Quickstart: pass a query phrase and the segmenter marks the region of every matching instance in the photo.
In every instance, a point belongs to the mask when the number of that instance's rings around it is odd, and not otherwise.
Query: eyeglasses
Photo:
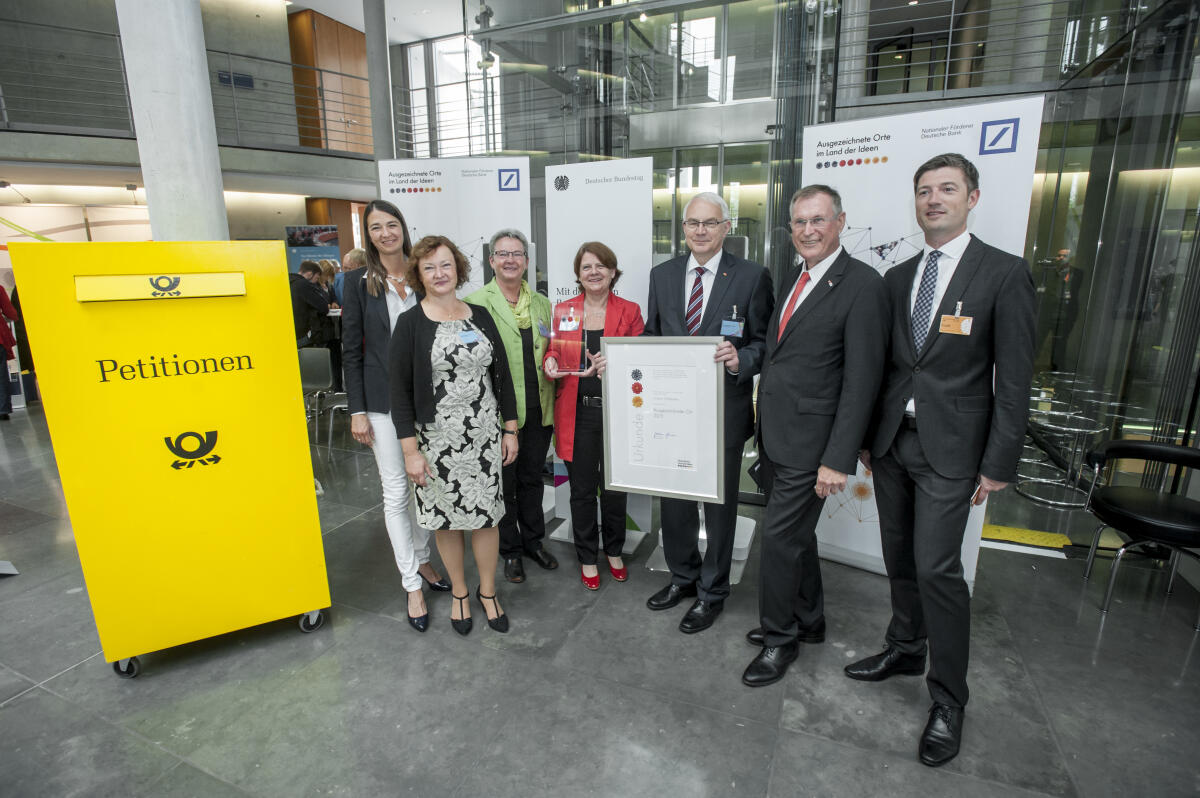
[[[815,217],[810,219],[792,219],[787,225],[790,231],[794,232],[798,230],[802,230],[809,225],[815,228],[822,227],[831,220],[824,217]]]
[[[683,226],[689,230],[694,232],[698,227],[707,230],[715,229],[729,220],[723,220],[711,219],[705,220],[687,219],[683,221]]]
[[[499,259],[503,259],[511,257],[514,258],[523,258],[527,254],[523,251],[510,251],[498,250],[492,252],[492,257]]]

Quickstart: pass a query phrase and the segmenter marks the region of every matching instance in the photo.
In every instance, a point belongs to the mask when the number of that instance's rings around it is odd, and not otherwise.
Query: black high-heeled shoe
[[[455,619],[451,618],[451,624],[454,631],[463,636],[468,635],[473,627],[473,620],[470,616],[460,619]],[[469,608],[469,594],[461,597],[455,596],[452,593],[452,598],[459,602],[460,612],[464,614]]]
[[[476,596],[484,610],[489,627],[495,631],[501,633],[506,633],[509,629],[509,621],[507,615],[502,613],[496,619],[487,618],[486,607],[483,607],[484,600],[488,600],[492,601],[496,610],[499,611],[499,607],[494,594],[490,596],[483,596],[481,593],[481,587],[477,587]]]
[[[450,584],[443,578],[441,578],[436,581],[432,581],[419,572],[418,573],[431,590],[438,592],[450,592],[452,589]]]
[[[423,633],[427,631],[429,623],[428,605],[424,615],[414,617],[406,610],[407,619],[410,626],[417,631]]]

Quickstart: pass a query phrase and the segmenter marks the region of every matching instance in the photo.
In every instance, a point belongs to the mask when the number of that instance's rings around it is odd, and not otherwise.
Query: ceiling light
[[[896,54],[894,57],[895,60],[901,60],[903,59],[903,55],[901,54]]]
[[[919,0],[909,0],[908,3],[909,6],[914,6],[918,4]]]
[[[645,22],[646,22],[648,18],[645,12],[641,12],[639,16],[639,21],[644,23]]]

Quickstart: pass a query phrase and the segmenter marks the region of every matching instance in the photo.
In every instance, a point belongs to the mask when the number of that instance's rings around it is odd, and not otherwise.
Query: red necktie
[[[702,276],[706,270],[702,267],[697,267],[696,276],[691,290],[685,315],[685,322],[690,335],[696,335],[699,330],[702,314],[703,287],[702,282]]]
[[[784,311],[780,321],[777,338],[777,342],[781,339],[785,328],[794,310],[799,298],[808,282],[810,278],[809,270],[805,269],[802,273]]]

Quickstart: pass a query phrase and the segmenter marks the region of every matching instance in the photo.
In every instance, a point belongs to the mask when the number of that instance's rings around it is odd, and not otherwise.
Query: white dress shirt
[[[937,249],[941,253],[937,262],[937,279],[931,313],[930,325],[936,321],[939,309],[955,270],[970,240],[970,233],[966,231]],[[928,256],[932,249],[927,243],[922,251],[910,293],[910,317],[928,260]],[[916,417],[915,398],[909,398],[905,410],[906,414]]]
[[[824,276],[828,269],[841,254],[843,249],[840,245],[833,253],[820,261],[814,266],[807,268],[809,279],[796,302],[793,314],[812,293],[816,285]],[[783,313],[787,308],[804,272],[802,271],[797,277],[797,279],[779,311],[779,319],[781,326],[784,322]]]
[[[722,252],[718,250],[703,267],[705,271],[701,278],[702,290],[701,308],[700,312],[702,316],[715,279],[715,273],[720,264]],[[683,303],[685,317],[696,275],[696,269],[701,267],[694,255],[690,253],[684,283]]]
[[[417,297],[410,284],[406,286],[406,297],[402,299],[397,289],[391,280],[385,279],[385,285],[387,289],[385,296],[389,319],[389,330],[393,332],[399,315],[417,304]]]

